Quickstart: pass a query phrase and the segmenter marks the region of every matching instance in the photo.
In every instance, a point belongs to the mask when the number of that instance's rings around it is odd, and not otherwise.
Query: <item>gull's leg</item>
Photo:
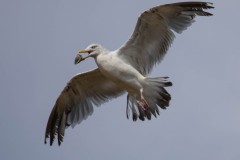
[[[142,107],[143,110],[146,110],[148,106],[148,104],[143,95],[143,90],[141,87],[140,92],[140,98],[142,99],[138,100],[137,99],[137,104]]]

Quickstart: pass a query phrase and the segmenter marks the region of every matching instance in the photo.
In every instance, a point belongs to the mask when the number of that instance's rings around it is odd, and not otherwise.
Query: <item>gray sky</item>
[[[117,159],[164,159],[173,160],[177,159],[192,160],[214,159],[223,160],[238,160],[240,156],[240,76],[239,71],[240,65],[239,42],[240,14],[239,10],[240,0],[234,0],[229,1],[223,0],[213,1],[216,8],[210,11],[215,15],[211,17],[198,17],[196,22],[186,31],[178,35],[163,62],[154,69],[151,76],[169,76],[174,85],[168,89],[172,96],[171,106],[166,110],[161,112],[161,116],[145,122],[127,120],[125,115],[126,95],[105,104],[95,110],[93,115],[73,129],[67,129],[63,144],[59,148],[55,143],[53,147],[44,144],[44,133],[48,117],[57,97],[70,78],[77,73],[92,69],[96,66],[92,59],[75,66],[73,62],[78,49],[83,48],[92,43],[99,43],[111,50],[116,49],[128,39],[134,28],[138,15],[145,10],[160,4],[175,2],[175,0],[123,0],[119,1],[107,0],[67,0],[44,0],[40,1],[34,0],[0,0],[0,7],[0,92],[0,159],[33,159],[37,160],[48,159],[103,159],[108,160]]]

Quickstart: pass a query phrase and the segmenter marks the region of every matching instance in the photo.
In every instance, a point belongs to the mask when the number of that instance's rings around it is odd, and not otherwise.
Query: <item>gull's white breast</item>
[[[97,64],[100,70],[107,78],[111,80],[115,83],[122,88],[126,90],[130,93],[135,94],[133,95],[139,94],[139,91],[142,87],[142,83],[144,83],[144,81],[145,77],[142,75],[134,68],[130,65],[126,63],[123,59],[119,58],[118,54],[115,52],[110,52],[108,53],[104,53],[97,56],[95,60],[96,60],[96,64]]]

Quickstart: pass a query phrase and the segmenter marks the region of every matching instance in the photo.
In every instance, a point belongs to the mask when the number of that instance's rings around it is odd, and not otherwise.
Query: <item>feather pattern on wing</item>
[[[177,3],[162,5],[152,8],[149,10],[142,13],[138,19],[135,29],[132,35],[128,41],[119,49],[119,54],[129,63],[135,67],[138,71],[144,75],[148,74],[156,63],[160,62],[163,58],[175,37],[174,32],[180,33],[188,28],[194,21],[195,15],[204,16],[211,16],[212,14],[205,11],[202,9],[208,9],[213,8],[211,3],[203,2],[181,2]]]
[[[54,106],[50,115],[46,129],[45,138],[45,144],[48,137],[50,137],[50,144],[51,146],[57,134],[58,138],[58,144],[60,145],[63,140],[64,132],[66,127],[71,125],[73,127],[78,123],[79,123],[93,113],[93,105],[98,106],[112,98],[122,95],[125,92],[112,82],[103,76],[99,69],[96,69],[85,73],[79,74],[73,77],[61,93],[56,102]]]

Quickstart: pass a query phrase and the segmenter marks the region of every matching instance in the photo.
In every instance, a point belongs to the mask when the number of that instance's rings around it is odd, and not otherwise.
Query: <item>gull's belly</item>
[[[100,70],[106,77],[110,79],[122,88],[133,94],[138,94],[140,89],[142,88],[142,84],[145,77],[140,74],[137,70],[130,65],[125,63],[123,60],[113,55],[108,55],[106,56],[102,55],[104,56],[99,56],[96,61],[98,66]]]

